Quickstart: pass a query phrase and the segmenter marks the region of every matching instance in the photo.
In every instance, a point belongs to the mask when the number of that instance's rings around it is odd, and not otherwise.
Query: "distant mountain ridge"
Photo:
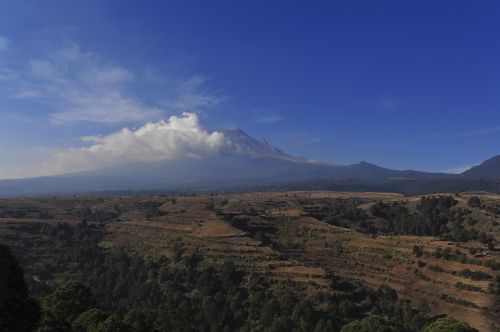
[[[465,178],[482,179],[495,179],[500,178],[500,155],[498,155],[485,161],[481,164],[470,169],[462,173],[461,176]]]
[[[271,145],[267,141],[256,139],[240,130],[222,130],[227,143],[218,154],[200,159],[185,158],[176,160],[156,161],[144,161],[118,165],[101,169],[63,175],[11,180],[0,180],[0,195],[36,195],[89,193],[119,191],[162,191],[185,190],[220,190],[230,188],[274,187],[290,183],[302,184],[303,188],[308,188],[308,183],[315,183],[315,187],[321,188],[322,184],[329,189],[396,191],[405,193],[438,191],[444,188],[452,188],[458,191],[486,188],[490,184],[483,179],[500,179],[500,156],[495,157],[459,175],[422,172],[411,170],[392,170],[365,162],[349,165],[334,165],[310,161],[302,158],[292,156]]]

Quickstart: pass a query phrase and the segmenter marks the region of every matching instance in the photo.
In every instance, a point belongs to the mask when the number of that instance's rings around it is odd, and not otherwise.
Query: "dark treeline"
[[[422,197],[415,210],[410,210],[405,202],[397,202],[389,203],[379,202],[373,205],[370,210],[371,214],[386,220],[383,231],[399,234],[407,234],[423,236],[440,236],[450,240],[463,242],[471,240],[478,240],[486,244],[491,243],[493,239],[483,232],[479,232],[472,227],[466,228],[464,224],[474,225],[475,221],[470,215],[471,211],[466,208],[453,208],[458,203],[452,196],[433,196],[431,197]]]
[[[323,202],[314,202],[317,204],[304,206],[303,213],[310,216],[334,225],[344,226],[349,223],[365,221],[368,217],[364,211],[358,208],[358,205],[362,204],[363,201],[352,199],[336,199],[334,200],[327,200]]]
[[[319,190],[363,192],[391,192],[400,193],[406,195],[422,195],[440,193],[446,192],[451,193],[470,192],[475,191],[488,192],[500,194],[500,179],[468,179],[455,177],[451,179],[431,180],[424,181],[410,180],[392,180],[384,182],[369,182],[352,179],[332,179],[308,180],[276,184],[270,184],[265,186],[236,188],[232,190],[226,190],[229,192],[254,191],[279,191],[312,190]]]
[[[111,191],[83,192],[80,194],[103,196],[150,196],[154,195],[167,196],[190,196],[202,194],[229,194],[249,192],[257,192],[261,191],[265,192],[288,191],[317,190],[325,190],[343,192],[381,192],[400,193],[406,195],[423,195],[439,193],[482,192],[487,192],[500,194],[500,179],[469,179],[456,176],[452,178],[432,180],[399,180],[395,179],[382,182],[371,182],[354,179],[325,179],[290,181],[271,181],[260,185],[250,184],[243,181],[237,185],[220,184],[218,185],[204,186],[210,189],[173,189],[167,190],[159,188],[155,190],[129,190]]]

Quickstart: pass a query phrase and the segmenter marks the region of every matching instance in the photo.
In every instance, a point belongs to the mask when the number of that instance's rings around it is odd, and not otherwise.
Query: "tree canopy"
[[[429,325],[422,332],[477,332],[477,330],[471,327],[466,323],[451,317],[446,317],[440,319]]]
[[[29,296],[28,288],[24,279],[24,274],[23,270],[19,265],[7,246],[0,244],[0,331],[13,331],[26,332],[35,330],[40,318],[40,310],[37,302]]]

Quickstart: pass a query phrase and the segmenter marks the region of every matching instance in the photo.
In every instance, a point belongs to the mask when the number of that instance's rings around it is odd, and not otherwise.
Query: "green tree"
[[[141,310],[133,309],[128,312],[124,317],[123,322],[129,326],[130,326],[133,331],[138,332],[146,332],[153,331],[152,323],[150,317],[146,313]]]
[[[422,332],[477,332],[477,330],[471,327],[466,323],[451,317],[446,317],[438,320],[426,327]]]
[[[99,324],[97,329],[93,331],[100,332],[131,332],[133,331],[131,327],[120,319],[120,317],[116,314],[112,314],[103,322]]]
[[[99,324],[103,322],[107,319],[108,315],[101,310],[96,308],[93,308],[87,311],[86,311],[79,315],[77,319],[73,322],[72,326],[74,331],[79,332],[88,332],[95,331],[99,325]]]
[[[389,324],[383,317],[376,315],[370,315],[361,320],[355,321],[342,327],[341,332],[395,332],[398,330]]]
[[[40,319],[40,309],[38,303],[29,296],[28,288],[24,279],[24,274],[23,270],[19,265],[7,246],[0,244],[0,331],[18,331],[22,332],[35,330]]]
[[[72,281],[68,281],[58,286],[56,290],[50,295],[44,299],[43,303],[44,315],[44,319],[41,326],[50,331],[50,326],[55,325],[60,326],[71,325],[80,315],[93,307],[94,301],[90,288],[78,282]]]
[[[477,208],[481,207],[481,202],[480,198],[476,196],[473,196],[468,199],[468,206],[472,208]]]

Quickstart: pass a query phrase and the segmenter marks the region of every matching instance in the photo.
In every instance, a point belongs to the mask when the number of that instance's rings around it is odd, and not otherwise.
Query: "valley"
[[[60,240],[40,231],[49,225],[56,227],[79,228],[83,222],[103,230],[98,245],[103,252],[125,251],[152,263],[166,259],[174,266],[194,253],[202,266],[219,269],[229,262],[246,276],[257,276],[269,283],[272,289],[293,289],[298,295],[308,298],[319,308],[323,305],[317,294],[332,292],[332,286],[338,278],[375,290],[387,286],[395,290],[402,300],[432,317],[447,315],[463,320],[481,331],[497,331],[500,326],[499,314],[500,260],[500,228],[498,221],[500,210],[500,195],[447,194],[422,197],[388,193],[343,193],[324,191],[291,191],[181,196],[149,196],[125,197],[69,196],[42,198],[0,199],[0,242],[10,246],[24,267],[32,289],[42,294],[44,287],[52,287],[70,275],[77,275],[84,267],[58,268],[51,265],[51,260],[59,255],[56,243]],[[423,224],[421,228],[408,226],[404,218],[412,218],[413,225]],[[439,227],[426,227],[427,221],[438,223]],[[52,242],[50,251],[43,250]]]

